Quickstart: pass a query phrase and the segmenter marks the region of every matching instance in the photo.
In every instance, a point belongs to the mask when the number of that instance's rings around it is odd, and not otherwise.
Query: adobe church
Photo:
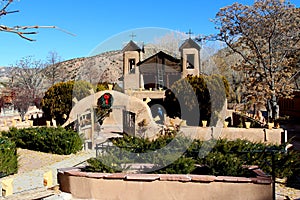
[[[143,59],[144,51],[136,43],[131,40],[123,49],[123,88],[125,92],[129,90],[139,90],[143,89],[148,90],[156,90],[170,88],[172,84],[176,81],[189,75],[199,75],[200,71],[200,46],[193,40],[189,38],[180,46],[179,50],[181,55],[181,59],[176,58],[162,51],[159,52],[146,59]]]

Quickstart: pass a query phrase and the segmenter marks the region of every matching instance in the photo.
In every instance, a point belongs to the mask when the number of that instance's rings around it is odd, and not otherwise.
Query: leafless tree
[[[231,89],[229,98],[229,102],[236,103],[240,104],[245,94],[246,89],[244,85],[243,79],[244,75],[242,71],[238,71],[231,68],[231,66],[233,66],[241,62],[241,58],[238,54],[234,53],[228,48],[223,48],[221,49],[209,58],[216,67],[219,74],[221,74],[226,77],[226,78],[229,82],[231,86]]]
[[[180,57],[180,55],[179,48],[183,40],[186,39],[187,35],[185,33],[177,32],[171,32],[161,37],[157,38],[154,39],[154,42],[152,48],[157,52],[153,52],[156,53],[162,50],[171,55],[175,57]]]
[[[275,119],[279,113],[278,101],[280,97],[286,97],[291,96],[294,88],[294,82],[291,81],[296,73],[297,69],[293,63],[292,55],[299,51],[300,43],[300,9],[291,4],[289,1],[267,0],[257,0],[254,4],[250,6],[237,3],[220,9],[214,20],[219,32],[216,38],[221,41],[225,42],[232,51],[240,56],[242,62],[232,66],[235,70],[241,70],[245,75],[244,80],[247,91],[248,97],[254,98],[268,103],[269,107],[270,118]]]
[[[61,58],[58,54],[58,53],[54,51],[50,51],[47,58],[47,61],[46,65],[47,65],[43,73],[44,73],[45,77],[49,80],[51,85],[54,85],[55,83],[63,81],[63,76],[65,75],[65,71],[63,67],[59,64],[61,62]]]
[[[13,66],[12,73],[12,79],[11,90],[14,94],[13,99],[13,103],[15,107],[19,110],[21,114],[24,114],[27,110],[29,106],[34,105],[39,105],[39,101],[43,96],[43,92],[46,90],[43,87],[43,83],[44,77],[43,73],[44,63],[39,60],[35,60],[31,57],[26,57],[17,62],[15,66]]]

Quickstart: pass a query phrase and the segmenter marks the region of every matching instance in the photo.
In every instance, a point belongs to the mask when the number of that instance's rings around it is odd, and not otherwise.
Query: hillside
[[[45,70],[49,71],[54,70],[59,71],[59,75],[58,79],[62,81],[73,80],[86,80],[92,83],[103,82],[117,82],[118,78],[122,77],[123,56],[122,51],[118,50],[119,51],[112,51],[103,53],[95,56],[89,57],[77,58],[61,62],[53,66],[48,66]]]
[[[92,83],[105,82],[118,82],[118,79],[122,77],[123,67],[123,54],[122,50],[111,51],[102,53],[95,56],[89,57],[77,58],[61,62],[53,66],[48,66],[45,70],[49,71],[54,70],[59,71],[59,76],[58,81],[77,80],[84,80],[88,81]],[[143,58],[145,59],[162,50],[168,53],[173,54],[166,49],[161,49],[152,44],[148,44],[143,47],[145,51]]]
[[[64,82],[70,80],[85,80],[94,84],[101,82],[118,82],[118,79],[122,77],[123,67],[123,54],[122,50],[115,50],[102,53],[94,56],[77,58],[72,59],[60,62],[56,64],[46,66],[43,73],[46,77],[43,81],[43,87],[45,91],[55,83],[60,82]],[[146,44],[143,46],[144,50],[143,59],[146,59],[159,52],[159,51],[163,51],[166,53],[176,57],[180,59],[178,47],[170,48],[165,47],[158,44]],[[7,67],[0,67],[0,82],[7,82],[11,81],[12,74],[11,76],[12,69]],[[166,47],[170,45],[165,44]]]
[[[76,58],[60,62],[54,65],[49,65],[44,68],[43,73],[47,78],[44,78],[42,88],[45,88],[42,90],[47,90],[54,83],[60,82],[64,82],[70,80],[84,80],[88,81],[92,83],[105,82],[117,82],[122,75],[123,67],[123,54],[121,50],[117,50],[115,51],[111,51],[99,54],[95,56],[89,57]],[[14,70],[22,70],[10,67],[0,67],[0,94],[2,90],[7,84],[11,84],[12,79]]]

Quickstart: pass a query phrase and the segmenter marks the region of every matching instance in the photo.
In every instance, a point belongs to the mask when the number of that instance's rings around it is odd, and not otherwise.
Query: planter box
[[[62,169],[58,171],[58,179],[61,191],[71,193],[74,198],[85,199],[101,199],[144,200],[167,200],[176,199],[195,200],[208,199],[212,200],[223,199],[229,199],[242,200],[246,199],[251,200],[265,200],[272,199],[272,194],[271,179],[268,177],[258,177],[254,178],[236,177],[221,176],[219,177],[214,176],[198,175],[172,174],[116,174],[98,173],[82,172],[75,169],[69,170],[64,170]]]

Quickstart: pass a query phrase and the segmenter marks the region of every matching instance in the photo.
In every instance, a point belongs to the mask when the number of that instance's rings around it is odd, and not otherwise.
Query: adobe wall
[[[101,91],[84,98],[80,101],[75,104],[70,113],[67,122],[63,126],[63,127],[76,120],[80,114],[84,113],[93,106],[97,106],[97,101],[104,93],[108,92],[113,95],[114,100],[113,107],[125,107],[127,111],[135,112],[136,116],[136,132],[138,133],[139,130],[138,123],[144,120],[147,122],[143,129],[145,129],[143,133],[145,137],[153,138],[159,131],[161,129],[159,125],[155,123],[152,117],[150,108],[148,107],[146,103],[139,99],[135,97],[129,96],[123,93],[118,92],[113,90],[104,90],[106,91]],[[112,120],[116,121],[112,124],[117,124],[122,125],[122,117],[116,117]]]
[[[213,138],[216,139],[223,139],[234,140],[239,139],[246,140],[254,142],[263,142],[271,144],[280,144],[285,141],[284,140],[284,130],[279,128],[280,129],[274,129],[252,128],[248,128],[250,129],[242,128],[234,128],[230,127],[226,128],[206,127],[207,128],[199,127],[181,127],[181,131],[186,135],[190,136],[195,139],[199,139],[203,141],[209,140]]]
[[[133,89],[139,89],[140,87],[140,75],[137,73],[131,73],[133,74],[128,74],[124,75],[124,90]],[[138,70],[137,67],[136,70]]]
[[[165,91],[161,91],[157,90],[153,91],[145,90],[139,91],[141,90],[128,90],[124,92],[127,94],[127,95],[135,97],[142,100],[148,97],[151,99],[163,99],[165,96]]]
[[[146,120],[146,125],[142,133],[143,137],[147,137],[152,139],[156,137],[158,132],[162,127],[154,122],[152,117],[150,108],[147,105],[147,103],[138,98],[121,93],[116,91],[111,90],[109,91],[102,91],[87,97],[77,103],[70,112],[68,120],[65,125],[70,123],[76,120],[78,115],[83,113],[92,106],[97,104],[97,99],[106,92],[108,92],[112,94],[114,98],[113,106],[118,107],[126,107],[126,110],[136,113],[136,135],[140,135],[139,130],[138,123],[142,121],[142,120]],[[269,143],[280,144],[282,140],[283,129],[272,129],[272,130],[260,128],[252,128],[248,129],[244,128],[237,128],[227,127],[229,128],[195,127],[184,126],[180,128],[184,134],[189,135],[195,138],[203,140],[208,140],[212,138],[212,137],[216,139],[221,138],[226,138],[230,140],[234,140],[239,138],[248,140],[256,142],[265,142]],[[115,115],[111,121],[116,121],[111,124],[118,124],[122,125],[122,118],[120,113]],[[156,94],[161,94],[160,90]],[[147,90],[143,93],[147,94]]]
[[[157,174],[114,174],[92,173],[83,172],[71,170],[65,171],[60,170],[58,173],[58,177],[60,188],[63,192],[71,193],[74,198],[85,199],[103,199],[142,200],[172,200],[176,199],[193,200],[206,200],[229,199],[242,200],[246,199],[251,200],[267,200],[272,199],[272,191],[270,178],[262,177],[254,178],[232,177],[222,177],[198,175],[179,175]]]

